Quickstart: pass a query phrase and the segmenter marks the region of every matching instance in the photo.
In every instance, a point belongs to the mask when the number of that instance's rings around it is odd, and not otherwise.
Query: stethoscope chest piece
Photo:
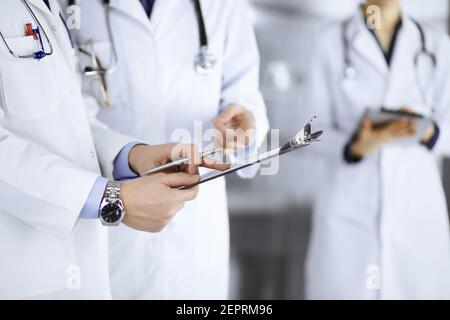
[[[209,50],[207,46],[202,46],[197,56],[196,55],[194,66],[195,64],[195,71],[200,75],[209,75],[212,73],[215,68],[217,64],[217,60],[214,55]]]

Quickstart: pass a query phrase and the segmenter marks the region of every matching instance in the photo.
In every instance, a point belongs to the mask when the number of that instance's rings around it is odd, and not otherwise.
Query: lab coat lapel
[[[147,15],[139,0],[111,0],[110,5],[113,10],[117,10],[125,14],[129,17],[133,19],[144,26],[144,30],[152,33],[152,29],[151,24]],[[158,6],[159,2],[164,2],[169,0],[159,0],[161,1],[156,1],[154,10]]]
[[[68,29],[66,23],[65,19],[65,15],[62,11],[60,6],[57,0],[49,0],[52,14],[55,21],[56,21],[57,31],[53,33],[59,43],[62,51],[65,56],[70,68],[73,69],[75,65],[75,54]]]
[[[358,13],[355,18],[350,21],[347,36],[349,40],[350,48],[352,48],[362,57],[366,60],[383,76],[389,71],[388,66],[384,57],[383,53],[380,48],[376,40],[367,28],[366,23],[362,14],[358,10]]]
[[[416,82],[410,79],[415,79],[416,66],[415,66],[414,61],[416,53],[420,50],[420,36],[419,32],[411,19],[407,17],[402,17],[403,25],[397,38],[397,42],[391,64],[388,90],[386,96],[387,105],[392,101],[398,104],[397,100],[399,96],[408,96],[410,99],[414,92],[408,92],[412,89],[410,84]]]
[[[43,0],[28,0],[27,2],[30,4],[32,11],[34,6],[35,9],[38,9],[41,14],[45,16],[46,19],[54,19],[54,17],[52,13],[46,5]]]
[[[165,19],[168,19],[168,17],[174,9],[175,7],[187,4],[191,6],[193,9],[193,5],[192,0],[191,1],[169,0],[156,0],[154,5],[153,12],[151,18],[151,23],[154,28],[158,28],[156,27],[161,24]]]
[[[60,17],[61,9],[57,0],[50,0],[49,3],[52,10],[50,11],[46,4],[41,0],[27,0],[32,10],[37,9],[35,13],[43,26],[47,35],[52,43],[54,50],[61,50],[64,55],[69,66],[73,68],[72,64],[74,63],[74,54],[67,31]],[[52,31],[55,26],[57,31]],[[39,17],[42,16],[46,21]]]

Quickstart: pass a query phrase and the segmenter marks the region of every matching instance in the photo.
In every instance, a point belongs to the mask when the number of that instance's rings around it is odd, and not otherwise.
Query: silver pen
[[[187,164],[190,162],[190,158],[186,157],[186,158],[179,159],[157,167],[151,169],[144,173],[144,175],[149,175],[157,173],[176,167],[180,165]],[[202,159],[213,155],[217,153],[223,149],[213,149],[204,152],[200,154],[200,155]]]

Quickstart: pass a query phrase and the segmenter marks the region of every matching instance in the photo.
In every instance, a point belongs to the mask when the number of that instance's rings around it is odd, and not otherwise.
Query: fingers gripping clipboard
[[[232,165],[229,169],[222,171],[213,171],[201,176],[200,181],[194,184],[180,187],[177,189],[181,190],[185,190],[218,178],[224,176],[225,176],[240,170],[288,153],[308,146],[318,141],[323,132],[321,131],[312,133],[312,123],[315,119],[314,117],[309,123],[304,126],[302,130],[281,147],[265,152],[249,158],[242,162]]]

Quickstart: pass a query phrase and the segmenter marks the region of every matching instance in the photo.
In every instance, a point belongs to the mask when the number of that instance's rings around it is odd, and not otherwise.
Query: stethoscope
[[[16,58],[23,59],[33,59],[40,60],[48,56],[52,55],[54,51],[53,46],[45,30],[40,22],[29,5],[26,0],[20,0],[25,7],[33,19],[36,26],[36,29],[30,29],[31,34],[39,44],[39,50],[31,54],[26,55],[22,55],[14,52],[6,40],[1,31],[0,32],[0,36],[3,42],[11,55]],[[49,51],[45,50],[44,42],[42,38],[42,34],[43,34],[47,43],[49,47]]]
[[[83,75],[87,77],[97,78],[100,77],[104,78],[105,76],[114,72],[117,68],[119,60],[118,58],[118,54],[114,39],[112,32],[111,18],[111,11],[110,0],[103,0],[103,6],[105,11],[105,15],[108,37],[111,44],[112,60],[109,66],[103,66],[100,60],[93,50],[93,42],[87,43],[92,47],[90,52],[89,50],[84,48],[78,48],[79,52],[90,57],[91,59],[91,66],[86,66],[80,70]],[[67,5],[71,6],[76,5],[76,0],[69,0]]]
[[[210,52],[208,38],[200,1],[201,0],[193,0],[196,14],[197,18],[200,38],[200,50],[198,54],[195,59],[194,64],[196,72],[200,75],[210,75],[215,68],[217,64],[217,60],[214,55],[214,54]]]
[[[203,14],[200,2],[200,0],[192,0],[194,5],[196,15],[198,23],[200,48],[199,47],[199,52],[195,58],[194,63],[195,71],[200,75],[210,75],[217,65],[217,60],[214,55],[209,51],[209,43]],[[102,77],[115,71],[119,62],[117,49],[112,32],[112,28],[110,16],[111,12],[110,0],[103,0],[103,5],[105,9],[105,14],[109,40],[112,48],[112,60],[110,66],[106,67],[102,66],[99,60],[94,53],[90,52],[85,49],[79,49],[81,53],[90,56],[93,64],[84,68],[82,72],[85,76],[92,77]],[[77,4],[75,0],[68,0],[69,6]]]
[[[422,85],[424,81],[421,81],[421,76],[419,72],[420,65],[422,60],[427,59],[431,64],[431,68],[434,72],[436,68],[437,64],[437,59],[436,55],[427,48],[427,43],[425,33],[423,28],[419,22],[413,19],[412,20],[418,30],[420,35],[421,45],[420,49],[414,56],[414,61],[416,81],[419,85],[423,102],[427,102],[427,95],[425,85]],[[356,68],[352,62],[350,56],[350,46],[349,39],[346,37],[348,25],[350,21],[348,19],[343,25],[342,39],[344,51],[344,72],[343,76],[344,80],[355,80],[358,76],[358,72]]]
[[[103,0],[103,4],[105,12],[106,24],[109,41],[111,44],[112,58],[109,66],[103,66],[99,58],[95,53],[92,41],[82,48],[77,49],[83,54],[89,57],[91,61],[91,65],[86,66],[80,70],[83,75],[92,79],[99,80],[100,84],[100,90],[102,97],[104,107],[110,107],[110,97],[109,99],[106,76],[112,73],[117,69],[119,62],[117,47],[115,41],[112,31],[111,16],[111,9],[110,0]],[[196,15],[198,23],[200,48],[198,53],[194,61],[194,67],[197,74],[202,75],[210,75],[217,65],[217,61],[214,55],[210,52],[208,38],[202,11],[200,0],[193,0]],[[69,0],[68,5],[76,5],[76,0]],[[89,45],[92,49],[86,49]]]

